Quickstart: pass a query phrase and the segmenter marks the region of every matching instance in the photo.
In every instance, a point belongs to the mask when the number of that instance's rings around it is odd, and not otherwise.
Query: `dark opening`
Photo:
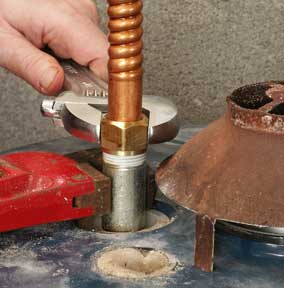
[[[271,114],[280,115],[284,115],[284,103],[282,103],[278,105],[273,108],[269,113]]]
[[[271,83],[259,83],[261,84],[257,84],[243,87],[234,91],[231,97],[231,98],[235,103],[243,108],[250,109],[258,109],[263,106],[273,101],[270,97],[266,95],[266,91],[271,88]]]

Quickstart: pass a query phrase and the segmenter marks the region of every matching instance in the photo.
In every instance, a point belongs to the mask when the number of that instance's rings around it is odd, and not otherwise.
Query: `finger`
[[[107,67],[108,63],[108,58],[104,58],[102,59],[98,59],[91,62],[90,61],[89,67],[91,71],[101,79],[102,79],[107,82],[108,82],[108,71]]]
[[[57,27],[52,29],[46,34],[43,41],[58,55],[64,58],[71,58],[78,63],[85,66],[90,65],[91,69],[102,79],[107,80],[107,75],[108,49],[109,45],[106,36],[95,23],[88,18],[77,16],[77,19],[66,17],[64,21],[59,21],[57,17],[55,21]]]
[[[63,58],[70,58],[82,65],[86,66],[90,65],[91,69],[100,77],[107,80],[108,44],[107,37],[100,29],[97,24],[88,17],[82,12],[82,8],[74,9],[75,5],[79,3],[85,7],[89,0],[67,0],[73,3],[73,6],[64,1],[29,0],[29,2],[34,4],[32,10],[33,17],[30,17],[31,13],[23,13],[26,1],[10,0],[0,0],[0,7],[4,5],[5,19],[19,31],[28,39],[38,47],[47,45],[59,56]],[[13,10],[8,9],[13,1]]]
[[[1,49],[0,56],[0,65],[9,70],[29,83],[40,92],[49,95],[56,95],[62,88],[64,80],[64,73],[62,68],[54,58],[47,54],[41,51],[35,47],[19,34],[15,30],[15,33],[0,33],[0,45]]]

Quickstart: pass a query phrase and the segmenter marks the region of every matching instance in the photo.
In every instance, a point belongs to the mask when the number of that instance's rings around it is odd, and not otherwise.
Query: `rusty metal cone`
[[[215,225],[215,220],[222,220],[259,226],[284,227],[284,82],[276,82],[272,81],[243,87],[235,91],[227,98],[228,109],[225,115],[186,143],[174,156],[161,165],[157,173],[157,182],[162,192],[168,197],[182,206],[210,219],[210,224]],[[207,271],[213,270],[210,265],[200,263],[196,265]],[[200,226],[206,227],[204,223]]]

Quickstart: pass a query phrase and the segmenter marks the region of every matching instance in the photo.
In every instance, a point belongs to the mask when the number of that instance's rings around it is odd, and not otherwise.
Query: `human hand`
[[[64,80],[64,72],[55,58],[40,50],[47,46],[58,56],[65,59],[70,58],[82,65],[89,66],[91,70],[101,78],[107,80],[108,42],[106,36],[99,28],[97,11],[95,6],[91,0],[0,0],[0,66],[4,67],[25,80],[40,92],[49,95],[55,95],[61,90]]]

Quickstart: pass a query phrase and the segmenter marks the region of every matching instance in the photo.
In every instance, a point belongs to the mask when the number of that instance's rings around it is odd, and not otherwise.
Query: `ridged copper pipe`
[[[143,58],[142,54],[143,44],[142,39],[143,31],[142,27],[143,17],[141,13],[143,5],[141,0],[108,0],[109,6],[108,12],[110,20],[109,25],[110,32],[109,39],[110,45],[109,54],[110,58],[109,63],[109,101],[107,118],[113,121],[128,122],[137,121],[141,119],[142,113],[142,83],[143,71],[142,66]]]

